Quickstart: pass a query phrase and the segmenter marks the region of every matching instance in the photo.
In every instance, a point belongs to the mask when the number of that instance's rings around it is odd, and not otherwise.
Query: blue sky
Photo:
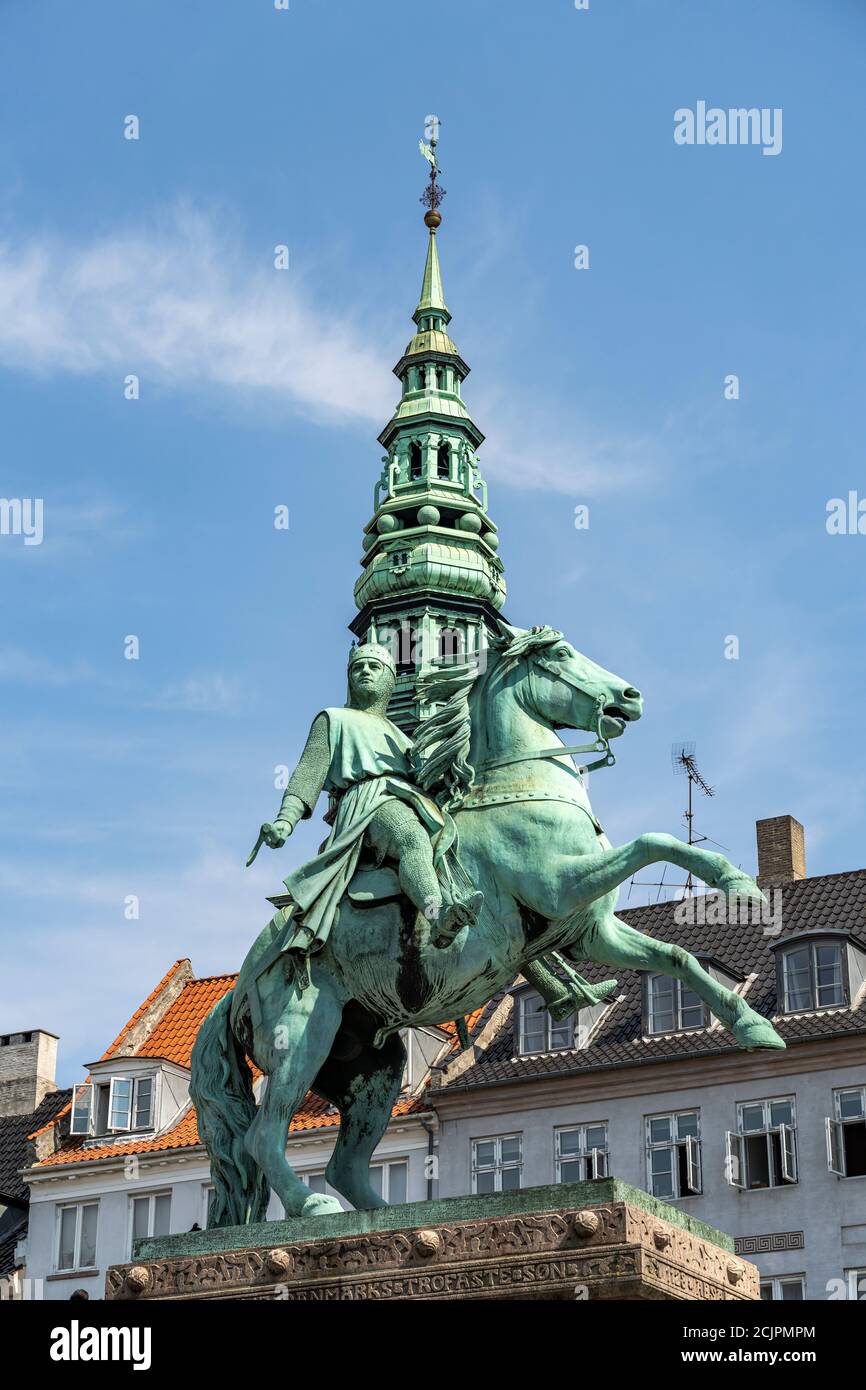
[[[864,535],[827,535],[827,500],[864,495],[863,77],[866,13],[856,0],[733,0],[722,8],[681,0],[549,0],[539,5],[443,0],[434,9],[391,2],[191,3],[12,3],[0,13],[0,365],[1,495],[44,499],[44,543],[0,535],[0,685],[5,751],[0,768],[0,1032],[40,1026],[61,1034],[61,1080],[76,1080],[175,957],[189,955],[198,974],[235,970],[268,911],[265,897],[321,839],[321,822],[303,827],[285,850],[242,869],[259,823],[276,809],[273,768],[296,758],[315,710],[343,698],[352,590],[382,450],[375,440],[397,398],[390,370],[408,340],[424,257],[419,140],[427,113],[439,114],[445,203],[439,243],[454,338],[473,370],[464,395],[487,441],[480,454],[502,540],[512,623],[559,625],[579,648],[645,691],[646,717],[619,743],[617,768],[591,778],[592,802],[613,840],[679,827],[685,785],[670,772],[671,742],[692,738],[716,799],[700,807],[702,829],[753,868],[755,818],[789,812],[804,821],[811,874],[863,866]],[[674,144],[674,111],[697,104],[783,108],[783,151]],[[290,271],[273,270],[273,247],[290,246]],[[290,507],[290,531],[274,531],[273,507]],[[123,398],[126,374],[140,375],[140,400]],[[122,138],[126,115],[140,117],[140,140]],[[574,270],[575,245],[590,247],[590,269]],[[590,506],[589,530],[574,529],[575,505]],[[123,659],[126,635],[140,638],[140,660]],[[740,399],[723,398],[728,373],[740,376]],[[723,655],[729,634],[740,638],[739,661]],[[139,897],[139,920],[124,919],[127,896]]]

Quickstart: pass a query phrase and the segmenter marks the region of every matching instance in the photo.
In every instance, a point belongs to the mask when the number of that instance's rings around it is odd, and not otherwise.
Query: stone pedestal
[[[752,1300],[760,1297],[757,1268],[734,1254],[733,1239],[615,1179],[435,1201],[301,1220],[273,1222],[138,1241],[133,1262],[108,1269],[105,1298],[148,1300],[239,1299],[296,1301],[517,1299],[598,1300]]]

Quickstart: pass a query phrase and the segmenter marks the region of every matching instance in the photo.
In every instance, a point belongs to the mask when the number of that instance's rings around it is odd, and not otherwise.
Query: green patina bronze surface
[[[340,1111],[340,1128],[326,1176],[330,1185],[360,1211],[384,1205],[370,1183],[369,1166],[401,1089],[405,1058],[400,1029],[466,1017],[523,974],[538,988],[556,1017],[603,1000],[613,985],[590,986],[576,970],[583,961],[674,976],[699,996],[744,1049],[784,1047],[770,1022],[712,976],[684,949],[645,936],[615,916],[617,889],[637,871],[656,861],[671,862],[726,895],[762,903],[758,885],[721,855],[660,833],[647,833],[613,848],[593,813],[585,783],[571,756],[589,754],[590,769],[613,765],[610,744],[640,718],[644,700],[635,685],[594,663],[550,626],[521,630],[504,622],[502,568],[474,453],[482,438],[463,405],[460,385],[468,370],[449,338],[435,235],[440,219],[434,201],[426,218],[430,237],[415,336],[397,366],[402,402],[380,440],[389,451],[367,537],[355,632],[364,639],[349,657],[349,702],[320,712],[276,818],[262,826],[251,860],[263,844],[277,850],[327,791],[331,832],[318,857],[288,874],[284,894],[243,963],[235,989],[208,1015],[193,1049],[191,1091],[215,1183],[212,1224],[227,1227],[261,1223],[272,1189],[290,1217],[306,1222],[340,1210],[335,1197],[311,1192],[286,1161],[286,1139],[292,1117],[311,1088]],[[255,1103],[248,1057],[269,1077],[261,1105]],[[557,730],[588,730],[591,742],[564,743]],[[400,645],[407,624],[412,638],[410,659]]]
[[[734,1238],[615,1178],[595,1181],[569,1184],[555,1184],[508,1192],[458,1197],[407,1204],[381,1209],[343,1212],[324,1216],[269,1222],[136,1240],[133,1251],[134,1259],[161,1259],[245,1248],[260,1248],[316,1239],[332,1239],[387,1231],[444,1225],[459,1221],[584,1208],[625,1201],[729,1252],[734,1252]]]

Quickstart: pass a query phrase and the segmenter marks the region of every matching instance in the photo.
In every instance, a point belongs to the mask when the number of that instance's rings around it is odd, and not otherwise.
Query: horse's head
[[[576,650],[561,634],[550,628],[536,628],[512,636],[500,649],[506,660],[525,659],[527,666],[525,696],[538,716],[555,728],[573,728],[591,731],[600,739],[609,740],[622,735],[627,724],[641,717],[643,705],[641,693],[621,678],[606,670]]]

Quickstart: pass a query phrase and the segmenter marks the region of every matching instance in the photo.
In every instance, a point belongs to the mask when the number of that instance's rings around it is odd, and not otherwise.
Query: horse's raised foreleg
[[[312,982],[302,993],[294,987],[285,999],[285,985],[273,991],[273,1002],[284,1000],[278,1008],[269,1008],[270,998],[266,995],[263,1004],[264,1021],[255,1029],[254,1050],[256,1060],[269,1077],[264,1096],[244,1142],[282,1202],[288,1217],[321,1215],[343,1209],[335,1197],[315,1193],[295,1174],[286,1159],[286,1145],[290,1123],[329,1053],[341,1021],[342,1002],[328,976]]]
[[[753,878],[733,866],[724,855],[687,844],[667,834],[649,832],[623,845],[568,858],[563,885],[568,907],[553,914],[561,917],[574,910],[587,905],[617,888],[636,872],[655,862],[667,861],[694,875],[709,886],[726,894],[736,894],[762,904],[763,896]]]
[[[326,1172],[327,1181],[357,1209],[365,1209],[389,1204],[370,1184],[369,1172],[370,1160],[390,1121],[393,1107],[401,1088],[406,1056],[403,1044],[398,1034],[392,1034],[379,1050],[364,1046],[356,1057],[349,1061],[329,1060],[316,1080],[316,1090],[339,1109],[341,1122],[338,1138]]]
[[[741,997],[722,985],[704,970],[692,955],[682,947],[666,943],[647,936],[612,915],[602,921],[585,947],[586,958],[601,964],[659,973],[680,979],[707,1004],[712,1012],[729,1030],[740,1045],[747,1050],[758,1048],[784,1048],[784,1044],[769,1021],[750,1008]]]

